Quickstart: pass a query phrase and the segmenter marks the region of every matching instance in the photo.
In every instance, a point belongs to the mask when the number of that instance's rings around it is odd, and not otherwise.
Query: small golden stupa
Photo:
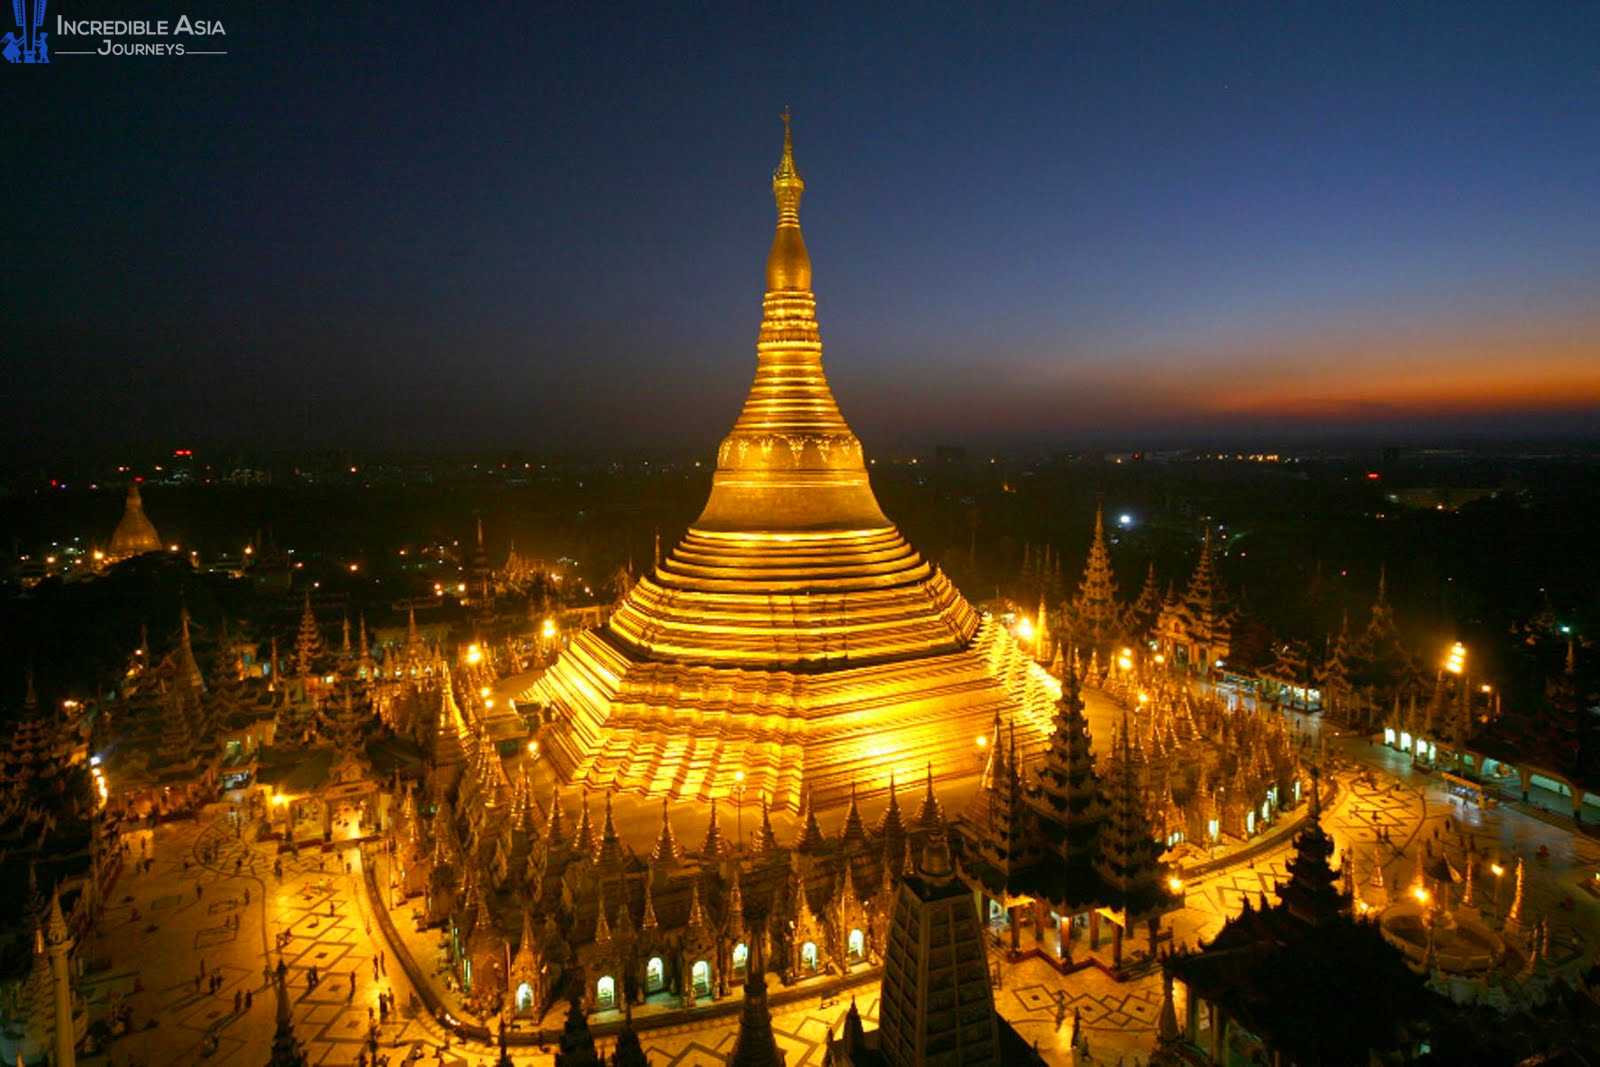
[[[971,776],[981,770],[981,747],[998,717],[1013,725],[1021,748],[1042,747],[1059,687],[996,621],[979,616],[941,571],[922,558],[883,514],[871,488],[861,445],[844,422],[824,375],[810,263],[797,216],[804,184],[796,169],[786,115],[783,155],[772,184],[779,220],[769,256],[755,379],[740,416],[720,448],[708,503],[679,546],[633,587],[605,627],[581,633],[519,700],[554,711],[542,748],[563,778],[597,788],[701,799],[738,794],[793,810],[807,791],[816,809],[888,790],[890,777]]]
[[[113,534],[107,553],[108,559],[115,561],[146,553],[162,551],[163,545],[155,528],[144,512],[140,493],[137,484],[130,484],[127,494],[124,513]]]

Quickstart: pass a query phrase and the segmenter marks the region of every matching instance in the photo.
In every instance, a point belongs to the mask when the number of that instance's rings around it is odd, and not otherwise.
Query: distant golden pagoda
[[[796,170],[786,115],[784,150],[772,182],[779,218],[768,261],[755,379],[742,412],[721,447],[708,503],[681,543],[629,592],[605,627],[582,633],[520,699],[555,711],[543,749],[564,777],[595,787],[704,799],[741,790],[793,810],[805,789],[818,809],[844,804],[854,784],[861,796],[888,791],[891,773],[969,776],[981,769],[976,743],[999,717],[1014,725],[1022,748],[1042,748],[1059,687],[996,622],[978,615],[940,570],[922,558],[883,514],[871,488],[861,445],[843,420],[824,375],[809,259],[797,216],[804,183]]]
[[[130,484],[127,494],[124,514],[114,532],[107,553],[108,559],[119,560],[146,553],[162,551],[163,545],[155,528],[143,510],[141,497],[137,484]]]

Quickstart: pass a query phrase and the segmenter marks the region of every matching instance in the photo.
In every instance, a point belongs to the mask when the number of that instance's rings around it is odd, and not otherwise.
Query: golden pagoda
[[[921,557],[883,514],[870,485],[861,445],[841,416],[823,371],[810,263],[797,216],[804,184],[796,169],[786,115],[784,149],[772,186],[779,216],[768,264],[754,384],[730,435],[721,443],[709,501],[680,544],[632,588],[604,627],[582,632],[519,700],[554,712],[542,749],[563,777],[597,788],[706,799],[747,791],[793,810],[805,789],[818,809],[844,804],[854,786],[862,797],[888,791],[892,773],[970,777],[981,769],[979,741],[999,718],[1013,724],[1023,749],[1042,749],[1059,686],[998,624],[975,611],[940,570]]]
[[[119,560],[146,553],[162,551],[163,545],[155,528],[143,510],[141,497],[137,484],[130,484],[127,494],[124,513],[113,534],[107,553],[108,559]]]

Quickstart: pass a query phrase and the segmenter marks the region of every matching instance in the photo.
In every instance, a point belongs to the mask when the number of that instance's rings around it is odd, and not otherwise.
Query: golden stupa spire
[[[804,184],[795,167],[789,120],[785,113],[785,144],[772,184],[778,217],[766,268],[766,292],[758,341],[756,376],[740,416],[719,451],[712,493],[696,529],[726,533],[890,529],[869,487],[861,447],[841,415],[824,374],[810,262],[797,212]]]
[[[811,284],[811,270],[809,258],[800,229],[798,211],[805,185],[795,166],[789,114],[786,110],[782,116],[785,128],[783,152],[778,166],[773,173],[772,188],[778,213],[777,228],[767,265],[767,287],[770,293],[801,290],[810,292]]]

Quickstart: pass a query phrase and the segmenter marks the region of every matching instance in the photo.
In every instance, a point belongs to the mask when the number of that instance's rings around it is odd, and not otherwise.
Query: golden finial
[[[772,189],[778,211],[777,231],[767,265],[767,287],[769,291],[794,290],[810,290],[811,270],[809,260],[799,228],[798,209],[805,185],[794,164],[790,126],[791,117],[787,107],[781,117],[785,127],[783,153],[778,168],[773,172]]]
[[[799,201],[804,188],[804,183],[796,169],[793,156],[790,113],[787,108],[780,117],[785,127],[783,153],[778,167],[773,173],[773,189],[780,216],[780,222],[797,223]]]

